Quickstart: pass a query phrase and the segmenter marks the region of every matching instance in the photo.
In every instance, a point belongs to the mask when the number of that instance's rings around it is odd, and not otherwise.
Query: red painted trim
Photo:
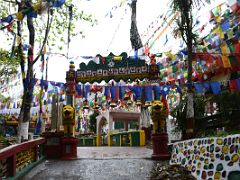
[[[4,159],[12,156],[17,153],[22,151],[25,150],[29,149],[41,144],[45,143],[45,139],[44,138],[41,138],[37,139],[21,143],[21,144],[12,145],[1,150],[0,151],[0,159]]]

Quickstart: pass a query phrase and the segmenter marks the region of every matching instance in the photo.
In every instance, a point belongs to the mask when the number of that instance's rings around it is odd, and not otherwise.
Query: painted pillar
[[[170,159],[170,153],[168,150],[168,135],[166,129],[166,125],[167,109],[166,105],[159,100],[155,100],[154,102],[153,100],[152,107],[151,117],[153,121],[154,134],[153,132],[152,137],[153,150],[152,159],[157,160],[166,160]]]
[[[124,121],[124,130],[127,131],[128,131],[128,121]]]
[[[73,61],[71,61],[69,67],[69,71],[66,72],[66,104],[68,105],[72,105],[70,106],[75,107],[75,98],[76,86],[75,77],[76,79],[75,66]]]
[[[74,112],[75,111],[75,94],[76,90],[75,73],[75,67],[74,62],[71,61],[69,67],[69,71],[67,71],[66,76],[66,105],[69,105],[74,108]],[[65,136],[71,137],[69,136],[75,137],[75,124],[77,123],[64,123],[64,119],[63,121],[64,129]],[[74,117],[73,121],[75,121],[75,113],[74,113]]]
[[[77,144],[78,140],[79,139],[75,138],[75,127],[76,123],[75,116],[75,103],[76,81],[75,82],[76,75],[74,62],[71,61],[69,67],[69,71],[66,72],[66,106],[62,108],[68,108],[67,110],[65,109],[65,113],[68,109],[69,112],[73,107],[74,113],[73,117],[67,117],[71,119],[67,119],[66,116],[68,114],[66,114],[63,119],[64,132],[64,136],[61,141],[62,149],[62,154],[61,159],[70,160],[76,159],[77,157]]]

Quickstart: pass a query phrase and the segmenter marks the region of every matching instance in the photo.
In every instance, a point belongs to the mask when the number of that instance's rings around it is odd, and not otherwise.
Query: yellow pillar
[[[95,145],[100,146],[101,144],[101,135],[97,135],[97,144]]]

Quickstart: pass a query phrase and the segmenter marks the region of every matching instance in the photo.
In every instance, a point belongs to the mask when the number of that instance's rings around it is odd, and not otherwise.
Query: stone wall
[[[180,164],[183,166],[188,168],[197,179],[206,179],[210,180],[217,179],[240,180],[240,134],[235,135],[231,135],[224,137],[218,137],[202,138],[183,141],[174,143],[173,146],[170,164]]]

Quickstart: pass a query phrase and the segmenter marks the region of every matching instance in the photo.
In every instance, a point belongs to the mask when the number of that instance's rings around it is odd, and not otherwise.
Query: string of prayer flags
[[[9,15],[0,19],[0,23],[7,23],[9,24],[15,20],[13,19],[17,19],[18,21],[22,21],[23,19],[26,15],[33,18],[37,18],[37,14],[39,14],[43,12],[45,10],[50,7],[57,7],[57,8],[62,6],[65,2],[65,0],[47,0],[47,2],[43,2],[41,1],[37,3],[32,6],[28,6],[23,8],[23,10],[14,14]]]

